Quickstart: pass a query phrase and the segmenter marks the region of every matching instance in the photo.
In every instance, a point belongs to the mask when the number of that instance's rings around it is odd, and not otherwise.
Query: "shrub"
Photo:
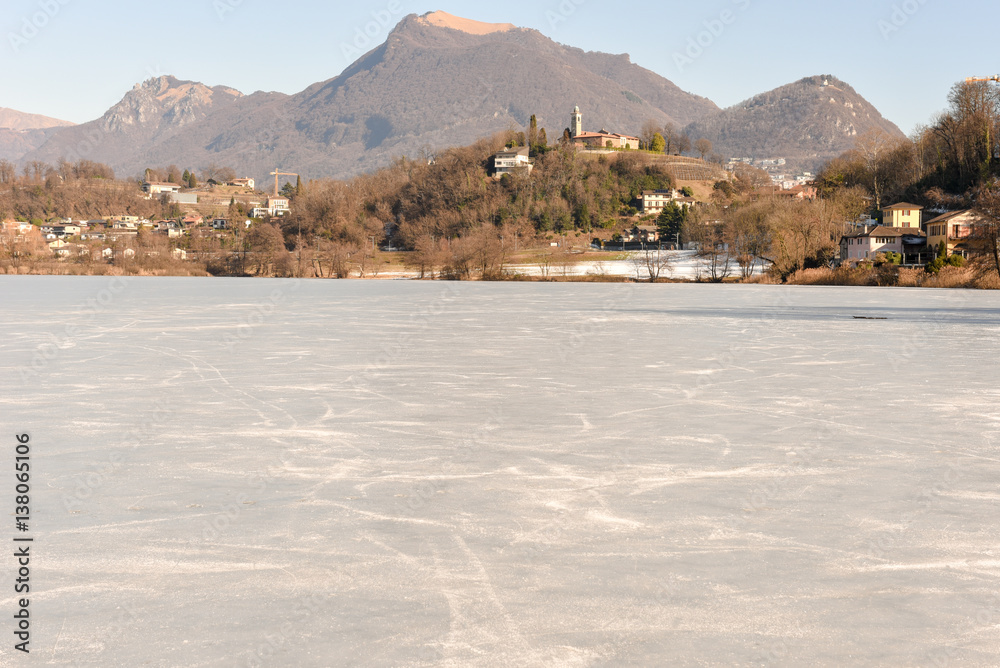
[[[965,266],[966,262],[965,258],[960,255],[954,254],[948,258],[947,264],[951,266],[960,268]]]

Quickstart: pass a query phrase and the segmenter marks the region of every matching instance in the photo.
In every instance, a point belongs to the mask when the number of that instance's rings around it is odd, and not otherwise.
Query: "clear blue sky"
[[[808,75],[832,74],[848,82],[907,133],[943,109],[950,86],[967,76],[1000,73],[995,34],[1000,12],[996,3],[946,3],[941,0],[848,0],[820,3],[785,0],[712,0],[697,3],[662,0],[657,2],[586,0],[510,0],[495,3],[410,0],[360,0],[351,3],[292,0],[283,3],[254,0],[176,0],[170,3],[117,0],[5,0],[0,49],[0,106],[81,122],[99,117],[136,83],[158,74],[234,87],[246,93],[261,89],[295,93],[313,83],[337,76],[349,63],[343,51],[367,26],[375,34],[372,44],[382,43],[391,27],[406,14],[440,10],[481,21],[504,22],[537,29],[557,41],[588,50],[630,54],[633,61],[724,107]],[[689,41],[700,39],[704,46],[687,62]]]

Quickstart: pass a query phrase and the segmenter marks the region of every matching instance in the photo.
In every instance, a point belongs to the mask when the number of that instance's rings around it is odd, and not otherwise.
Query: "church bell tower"
[[[575,106],[571,116],[571,121],[570,128],[571,136],[575,138],[583,133],[582,124],[582,115],[579,106]]]

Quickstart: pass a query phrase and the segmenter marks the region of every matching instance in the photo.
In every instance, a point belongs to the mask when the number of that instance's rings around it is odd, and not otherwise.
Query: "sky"
[[[1000,74],[994,31],[1000,17],[1000,3],[932,0],[843,0],[823,3],[786,0],[712,0],[701,2],[616,0],[508,0],[494,3],[410,0],[357,0],[348,4],[292,0],[280,3],[257,0],[178,0],[154,3],[119,0],[5,0],[0,30],[0,106],[82,123],[99,117],[139,81],[165,74],[213,85],[228,85],[248,94],[258,90],[294,93],[339,74],[361,53],[382,43],[394,25],[406,15],[440,10],[479,21],[508,23],[536,29],[558,42],[592,51],[630,54],[632,61],[723,107],[808,76],[830,74],[846,81],[909,135],[919,124],[928,124],[946,107],[948,90],[966,77]]]

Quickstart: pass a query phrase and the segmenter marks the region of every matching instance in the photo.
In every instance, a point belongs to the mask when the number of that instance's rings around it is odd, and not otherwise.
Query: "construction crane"
[[[989,77],[969,77],[965,79],[967,84],[979,82],[1000,82],[1000,75],[996,75]]]
[[[300,175],[293,173],[285,173],[281,172],[276,168],[274,172],[269,174],[275,177],[275,184],[274,195],[276,198],[279,194],[278,187],[278,180],[279,176],[294,176],[298,177]]]

